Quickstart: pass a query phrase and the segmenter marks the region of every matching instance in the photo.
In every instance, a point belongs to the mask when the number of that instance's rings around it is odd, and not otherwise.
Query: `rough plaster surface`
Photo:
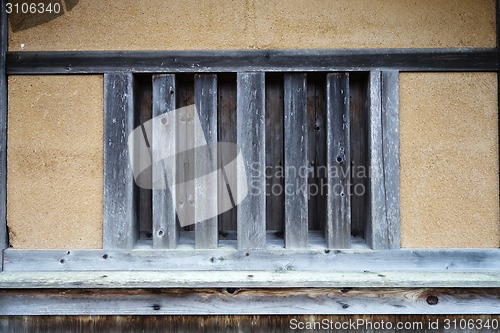
[[[10,76],[9,81],[8,152],[8,214],[7,219],[10,232],[10,243],[16,248],[102,248],[103,129],[103,83],[102,76]]]
[[[280,48],[370,48],[393,47],[495,47],[495,0],[371,0],[313,0],[309,1],[297,0],[278,1],[258,0],[232,1],[198,0],[128,0],[112,1],[81,0],[74,8],[61,17],[29,29],[10,34],[9,50],[158,49],[225,49]],[[24,20],[35,20],[34,15],[28,14]]]
[[[401,247],[449,247],[494,248],[500,246],[498,141],[497,75],[493,73],[424,73],[406,74],[402,73],[400,78],[401,180]]]

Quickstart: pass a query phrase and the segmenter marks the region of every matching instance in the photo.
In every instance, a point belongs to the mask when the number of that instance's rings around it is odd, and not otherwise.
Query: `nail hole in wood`
[[[154,304],[153,307],[153,309],[157,311],[161,309],[161,306],[157,304]]]
[[[227,293],[231,294],[235,294],[237,290],[236,288],[228,288],[226,289]]]
[[[159,230],[158,232],[158,236],[160,237],[164,236],[164,231],[163,230]]]
[[[65,259],[60,259],[60,263],[63,264],[66,262]]]
[[[439,300],[437,296],[431,295],[429,296],[428,296],[426,300],[429,305],[434,305],[438,304]]]
[[[104,259],[108,259],[108,254],[105,254],[101,257]]]

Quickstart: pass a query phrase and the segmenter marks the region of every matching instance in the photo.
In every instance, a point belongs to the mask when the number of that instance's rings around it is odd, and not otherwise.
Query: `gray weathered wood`
[[[195,104],[206,140],[208,144],[217,142],[217,75],[213,74],[196,74],[194,81],[194,86]],[[218,217],[215,216],[201,222],[195,223],[195,244],[196,248],[217,248],[218,244]],[[200,200],[210,200],[210,205],[217,207],[217,193],[208,193],[209,189],[217,191],[217,177],[215,176],[210,181],[209,188],[201,188],[195,184],[195,220],[197,214],[200,213],[200,209],[205,209],[206,205],[200,206]],[[211,170],[217,171],[217,156],[213,156],[213,149],[208,161],[203,154],[200,156],[195,156],[195,175],[198,175],[200,169],[206,169],[206,163],[210,163]]]
[[[134,196],[135,187],[133,175],[129,160],[129,152],[127,144],[128,136],[134,128],[134,111],[135,107],[134,92],[134,76],[130,73],[104,74],[104,205],[103,228],[103,247],[107,249],[128,249],[133,247],[138,237],[138,227],[136,219],[135,194]]]
[[[349,78],[348,74],[331,73],[327,75],[326,89],[327,91],[327,112],[326,116],[327,122],[327,161],[328,171],[327,219],[325,227],[325,235],[327,247],[332,248],[350,248],[351,244],[351,205],[350,172],[351,163],[350,154],[350,145]]]
[[[164,179],[165,189],[153,189],[152,204],[152,213],[153,227],[152,232],[153,248],[157,249],[164,248],[175,248],[178,243],[180,228],[176,220],[175,194],[175,186],[169,186],[166,175],[166,172],[172,173],[170,179],[175,180],[176,175],[175,170],[175,163],[171,165],[166,166],[164,161],[156,161],[153,164],[153,179]],[[153,119],[168,112],[173,112],[176,108],[176,95],[177,91],[175,75],[171,74],[153,75]],[[156,131],[165,129],[160,126],[152,126],[152,150],[155,151],[157,146],[162,145],[169,145],[175,152],[177,132],[176,134],[177,122],[171,123],[165,123],[164,126],[170,126],[168,138],[161,134],[165,133]]]
[[[383,73],[375,71],[370,73],[369,93],[370,97],[368,147],[370,164],[368,221],[365,231],[365,237],[368,244],[374,249],[392,249],[400,247],[399,236],[399,130],[398,109],[399,105],[398,98],[398,73]]]
[[[8,40],[8,29],[7,14],[5,10],[4,10],[6,2],[5,0],[1,0],[0,3],[2,9],[0,12],[0,259],[3,263],[3,257],[2,255],[3,249],[7,248],[9,244],[8,239],[8,233],[6,219],[7,179],[7,79],[5,69],[5,62]],[[0,273],[2,270],[2,264],[0,261]]]
[[[317,288],[313,289],[201,289],[187,290],[179,289],[161,290],[90,290],[83,292],[79,290],[4,290],[0,291],[0,315],[151,315],[240,314],[267,314],[271,315],[312,314],[429,314],[495,314],[500,312],[500,292],[496,290],[474,289],[432,289],[428,288],[394,289],[338,289]],[[428,303],[429,296],[438,298],[437,304]]]
[[[149,288],[286,288],[305,288],[309,287],[348,288],[410,287],[455,288],[500,288],[500,272],[448,272],[410,271],[387,271],[383,270],[371,271],[340,272],[276,271],[184,271],[125,271],[97,272],[91,271],[53,272],[42,271],[38,272],[0,272],[0,285],[4,289],[17,289],[46,288],[64,289],[71,288],[111,288],[120,289]]]
[[[246,169],[248,196],[237,206],[237,232],[238,248],[242,249],[246,248],[251,249],[264,248],[266,244],[266,187],[265,168],[266,164],[265,125],[265,73],[237,73],[237,142],[241,149]]]
[[[494,272],[499,273],[500,251],[496,249],[470,249],[388,250],[373,251],[365,248],[354,249],[354,240],[353,248],[344,250],[326,250],[322,248],[291,251],[278,246],[264,250],[239,250],[229,247],[222,247],[216,250],[201,249],[197,250],[190,249],[182,244],[176,250],[134,250],[130,251],[112,250],[23,250],[5,249],[5,271],[88,271],[139,270],[162,271],[166,270],[179,271],[185,270],[222,271],[243,271],[247,270],[278,271],[344,272],[355,271],[408,271],[416,272],[421,271],[442,273],[451,272]]]
[[[297,71],[363,71],[389,69],[405,71],[498,71],[497,50],[492,48],[484,49],[413,49],[395,48],[393,49],[314,49],[268,50],[186,51],[69,51],[8,52],[7,57],[7,74],[65,74],[118,72],[132,69],[137,73],[180,72],[233,72],[256,71],[276,72]]]
[[[281,237],[281,246],[283,246],[284,214],[284,189],[283,177],[277,171],[284,166],[283,123],[283,77],[273,73],[269,74],[266,73],[266,90],[265,94],[266,100],[266,165],[270,171],[266,175],[268,194],[266,198],[266,228],[270,231],[276,231]]]
[[[393,249],[400,248],[400,146],[399,123],[399,71],[383,71],[381,74],[382,90],[381,94],[382,98],[382,128],[383,150],[384,180],[386,213],[385,220],[388,238],[387,243],[387,247]]]
[[[308,197],[309,191],[308,186],[309,164],[307,158],[307,79],[306,74],[285,74],[284,79],[284,140],[285,174],[284,187],[285,195],[285,246],[288,248],[306,248],[308,245]]]

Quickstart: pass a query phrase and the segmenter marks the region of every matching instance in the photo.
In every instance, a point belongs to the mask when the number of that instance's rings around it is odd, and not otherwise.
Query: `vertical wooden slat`
[[[129,249],[133,247],[137,239],[138,229],[136,214],[133,173],[129,161],[129,153],[127,143],[128,136],[134,128],[134,111],[135,107],[134,88],[134,76],[130,73],[104,74],[104,184],[103,248],[108,249]]]
[[[284,79],[284,144],[285,166],[285,244],[286,248],[306,248],[308,244],[308,171],[309,166],[307,159],[307,79],[306,74],[285,74]]]
[[[327,75],[326,89],[327,93],[327,112],[326,116],[327,122],[327,161],[328,171],[327,219],[325,227],[325,236],[327,248],[350,248],[351,244],[351,220],[350,173],[350,127],[349,92],[349,74],[332,73]]]
[[[400,247],[399,236],[399,122],[398,114],[399,110],[398,72],[382,73],[378,71],[370,72],[369,92],[370,96],[368,144],[370,165],[369,194],[369,211],[367,225],[365,232],[366,240],[369,246],[374,249],[391,249]]]
[[[283,238],[284,222],[284,195],[283,186],[284,188],[283,177],[277,171],[284,166],[283,141],[283,96],[283,78],[277,74],[270,73],[266,73],[266,89],[265,93],[266,105],[265,103],[266,110],[265,114],[266,118],[266,164],[268,171],[266,177],[268,194],[266,198],[266,229],[269,231],[273,230],[277,232],[280,237]]]
[[[381,94],[382,98],[382,128],[383,150],[384,179],[385,193],[387,239],[387,248],[392,249],[400,248],[400,169],[399,114],[399,71],[383,71],[381,74],[382,90]]]
[[[137,101],[136,100],[137,109],[134,124],[135,128],[141,125],[141,133],[143,137],[147,138],[149,144],[152,144],[152,133],[151,126],[147,125],[152,117],[152,89],[151,81],[147,80],[135,80],[136,85],[135,85]],[[145,187],[139,186],[137,189],[137,216],[139,231],[139,238],[152,239],[152,191],[150,186]],[[147,149],[141,149],[135,154],[139,154],[139,159],[146,161],[151,161],[151,146]]]
[[[7,79],[5,69],[5,62],[8,40],[8,29],[7,14],[5,8],[6,0],[1,0],[0,21],[0,271],[2,271],[3,263],[3,249],[8,248],[8,236],[6,218],[6,197],[7,175],[7,100]]]
[[[265,167],[266,163],[265,128],[265,75],[262,71],[258,73],[237,73],[237,142],[241,149],[244,158],[249,191],[247,198],[237,206],[237,232],[238,248],[253,249],[265,248],[266,242],[266,188]]]
[[[195,105],[205,137],[207,143],[217,142],[217,76],[214,74],[196,74],[194,82]],[[218,217],[216,216],[195,224],[195,244],[196,248],[218,248]],[[217,203],[217,193],[207,193],[207,188],[205,188],[195,185],[195,220],[200,208],[204,210],[205,204],[200,207],[199,200],[208,200],[209,196],[216,207]],[[203,155],[201,159],[195,156],[195,169],[206,169],[204,163],[211,163],[212,170],[217,170],[217,156],[211,156],[209,161],[205,160]],[[209,186],[210,188],[217,189],[217,179],[212,179],[215,187]],[[195,142],[195,146],[199,146],[199,143]],[[194,173],[199,175],[199,172]]]
[[[161,189],[153,189],[152,202],[152,210],[153,214],[152,218],[153,224],[152,232],[153,248],[157,249],[166,248],[175,248],[178,243],[180,228],[176,220],[175,200],[176,196],[175,190],[175,186],[167,186],[172,184],[168,184],[166,172],[172,173],[170,179],[174,180],[176,176],[175,167],[175,163],[171,164],[165,165],[165,161],[156,161],[153,165],[153,179],[165,179],[164,185],[169,188]],[[153,75],[153,119],[169,112],[173,112],[176,108],[176,97],[177,91],[175,75],[171,74]],[[152,151],[161,150],[160,145],[169,145],[169,147],[176,147],[177,127],[177,122],[172,123],[164,122],[162,126],[152,126]],[[167,139],[162,130],[168,131],[169,134]]]

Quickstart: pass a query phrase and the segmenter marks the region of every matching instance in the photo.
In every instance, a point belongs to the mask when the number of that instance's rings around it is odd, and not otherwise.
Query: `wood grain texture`
[[[223,289],[113,290],[59,290],[55,289],[43,290],[0,290],[0,315],[129,315],[133,314],[152,315],[186,315],[229,314],[233,315],[254,314],[285,315],[314,314],[439,314],[497,314],[500,310],[500,289],[434,289],[430,288],[392,289],[337,289],[321,288],[311,289],[307,288],[297,289],[244,289],[228,288]],[[430,302],[431,297],[436,303]]]
[[[306,74],[284,74],[284,143],[285,177],[284,184],[285,233],[285,246],[290,249],[299,248],[306,248],[308,245],[308,204],[309,190],[308,185],[309,165],[307,153],[307,78]]]
[[[370,97],[369,104],[369,136],[368,140],[370,168],[369,191],[369,217],[365,232],[365,238],[368,245],[374,249],[392,249],[400,247],[399,224],[399,113],[399,99],[397,79],[398,73],[387,73],[375,71],[370,73],[369,93]]]
[[[220,248],[216,250],[200,249],[201,250],[183,249],[179,248],[174,250],[134,250],[130,251],[116,250],[22,250],[6,249],[4,261],[5,271],[61,271],[118,271],[127,269],[131,271],[147,270],[152,271],[182,271],[188,269],[194,271],[242,271],[257,270],[273,272],[299,271],[320,272],[374,272],[378,270],[416,272],[435,272],[439,273],[454,272],[484,272],[499,273],[500,252],[494,249],[474,250],[386,250],[374,251],[365,249],[329,250],[324,248],[291,251],[283,248],[260,250],[237,250],[233,248]]]
[[[255,71],[278,72],[288,71],[292,68],[296,71],[359,71],[392,69],[402,71],[498,71],[497,53],[495,49],[329,49],[308,50],[246,50],[202,51],[73,51],[7,52],[7,74],[67,74],[100,73],[132,70],[139,73],[172,72],[236,72]]]
[[[332,74],[327,75],[326,89],[327,93],[327,112],[326,116],[327,138],[326,144],[327,148],[327,162],[328,170],[333,172],[328,172],[327,220],[325,227],[325,236],[327,247],[332,248],[349,248],[351,245],[351,203],[350,174],[351,170],[350,145],[350,113],[349,74]]]
[[[153,226],[152,231],[153,248],[157,249],[166,248],[175,248],[178,243],[180,228],[176,219],[176,206],[175,208],[176,196],[175,187],[168,184],[167,179],[166,172],[172,173],[170,179],[176,180],[175,163],[169,166],[168,172],[165,162],[161,161],[153,164],[153,179],[165,179],[165,189],[153,189],[152,202],[152,222]],[[152,99],[153,97],[153,119],[169,112],[173,112],[176,108],[176,100],[177,88],[175,75],[171,74],[162,74],[160,75],[154,75],[152,80],[153,88]],[[155,132],[164,128],[157,126],[152,126],[152,143],[151,145],[153,152],[157,149],[161,152],[161,147],[155,148],[159,145],[169,145],[175,152],[177,133],[177,121],[172,124],[166,124],[166,126],[171,126],[170,135],[166,143],[161,131]]]
[[[194,80],[194,87],[195,105],[206,140],[208,144],[216,142],[218,138],[217,133],[217,75],[213,74],[196,74]],[[218,217],[215,216],[201,222],[195,223],[195,242],[196,248],[218,248]],[[204,209],[205,203],[201,206],[200,201],[210,200],[209,205],[215,205],[217,208],[217,194],[206,192],[210,190],[217,189],[217,177],[211,177],[210,185],[201,187],[195,183],[194,196],[195,212],[195,220],[197,219],[196,215],[201,213],[200,209]],[[208,161],[203,154],[202,156],[195,156],[195,175],[201,175],[207,166],[206,163],[210,163],[211,170],[217,170],[217,156],[210,156]],[[198,146],[197,142],[194,143]]]
[[[105,74],[104,81],[104,192],[103,247],[107,249],[129,249],[133,247],[138,237],[138,229],[135,206],[136,201],[134,192],[135,188],[133,175],[129,160],[129,153],[127,145],[128,134],[134,129],[134,111],[135,107],[134,94],[134,76],[130,73],[121,73],[119,74]]]
[[[7,48],[8,36],[8,29],[7,14],[5,10],[0,11],[0,259],[3,259],[3,249],[9,247],[7,225],[7,214],[6,210],[7,204],[7,192],[6,194],[7,186],[7,110],[7,79],[5,69],[5,60]],[[0,1],[1,8],[5,8],[5,0]],[[0,262],[0,273],[2,270],[2,265]]]
[[[291,329],[291,323],[306,323],[313,325],[324,322],[333,327],[331,331],[335,331],[335,326],[344,323],[355,322],[366,323],[355,327],[351,330],[346,332],[362,331],[368,333],[376,333],[381,331],[374,328],[375,323],[390,323],[392,329],[383,330],[388,333],[424,333],[429,332],[429,323],[439,323],[438,329],[432,329],[433,332],[446,333],[444,326],[444,319],[459,323],[462,320],[466,322],[475,321],[489,322],[500,321],[500,315],[487,315],[447,314],[445,318],[439,314],[416,314],[366,315],[349,314],[335,315],[313,314],[307,315],[296,314],[292,315],[192,315],[180,317],[176,315],[149,316],[133,315],[116,316],[96,315],[68,316],[57,315],[43,316],[0,316],[0,330],[8,332],[57,333],[66,333],[76,327],[80,330],[87,332],[124,332],[128,333],[143,332],[159,333],[164,332],[189,333],[201,332],[206,333],[240,333],[244,330],[259,332],[288,333]],[[471,329],[470,333],[495,333],[494,329]],[[411,323],[409,329],[396,329],[397,323]]]
[[[265,119],[265,73],[238,73],[237,78],[237,142],[241,149],[246,169],[248,195],[237,207],[237,231],[238,249],[253,249],[264,248],[266,244],[266,187],[265,168],[266,164]]]
[[[407,287],[458,288],[500,288],[500,272],[451,272],[441,273],[425,271],[390,271],[380,270],[376,271],[334,272],[282,271],[277,272],[257,270],[253,271],[227,271],[223,272],[213,271],[113,271],[105,272],[85,271],[49,272],[45,271],[35,272],[1,272],[0,277],[0,283],[4,289],[40,289],[53,288],[57,289],[78,288],[93,288],[106,289],[111,286],[118,289],[153,288],[299,288],[309,287],[324,288],[381,288],[389,286],[393,288]]]

